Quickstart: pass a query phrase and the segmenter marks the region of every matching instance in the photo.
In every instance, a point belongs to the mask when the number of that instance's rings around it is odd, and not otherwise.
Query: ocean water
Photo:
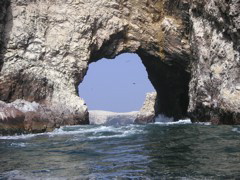
[[[41,179],[134,179],[205,179],[240,179],[240,126],[216,126],[208,124],[191,124],[189,120],[183,120],[175,123],[166,121],[145,125],[135,125],[131,124],[118,126],[119,125],[100,125],[70,126],[62,127],[50,133],[36,134],[13,136],[0,136],[0,179],[32,179],[36,180]]]

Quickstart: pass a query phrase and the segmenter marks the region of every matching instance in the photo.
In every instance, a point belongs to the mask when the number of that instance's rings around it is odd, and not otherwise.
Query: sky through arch
[[[91,110],[103,110],[117,112],[121,112],[138,111],[142,106],[147,92],[151,92],[155,91],[149,79],[145,68],[141,61],[140,57],[136,54],[130,53],[125,53],[118,56],[114,59],[106,59],[104,58],[96,62],[91,63],[88,70],[87,74],[84,78],[83,82],[79,86],[79,93],[80,97],[84,99],[90,111]]]

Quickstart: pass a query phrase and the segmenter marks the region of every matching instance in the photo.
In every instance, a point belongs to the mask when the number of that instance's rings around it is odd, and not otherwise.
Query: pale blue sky
[[[125,53],[118,56],[114,59],[102,59],[96,62],[90,64],[87,74],[82,82],[79,87],[79,94],[85,101],[90,111],[91,110],[104,110],[118,112],[122,112],[135,111],[140,109],[145,99],[146,93],[155,91],[152,85],[148,79],[146,70],[140,59],[138,55],[136,54]]]

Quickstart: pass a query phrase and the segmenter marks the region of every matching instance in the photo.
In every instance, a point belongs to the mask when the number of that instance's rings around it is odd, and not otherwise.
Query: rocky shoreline
[[[11,134],[32,133],[38,133],[51,131],[64,125],[88,124],[89,124],[88,117],[88,111],[82,118],[82,113],[78,116],[75,114],[69,113],[64,110],[58,111],[49,108],[45,105],[40,104],[35,102],[28,102],[24,100],[17,100],[12,103],[5,103],[0,100],[0,134],[5,135]],[[82,120],[85,119],[85,122]]]

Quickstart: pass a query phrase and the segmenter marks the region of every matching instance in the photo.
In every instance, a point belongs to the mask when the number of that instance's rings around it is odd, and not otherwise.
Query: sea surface
[[[32,179],[36,180],[41,179],[123,179],[185,179],[240,179],[240,126],[217,126],[206,124],[191,124],[189,120],[183,120],[175,123],[171,122],[158,122],[153,124],[143,125],[136,125],[132,124],[122,125],[98,125],[68,126],[57,129],[53,132],[49,133],[12,136],[0,136],[0,179]]]

